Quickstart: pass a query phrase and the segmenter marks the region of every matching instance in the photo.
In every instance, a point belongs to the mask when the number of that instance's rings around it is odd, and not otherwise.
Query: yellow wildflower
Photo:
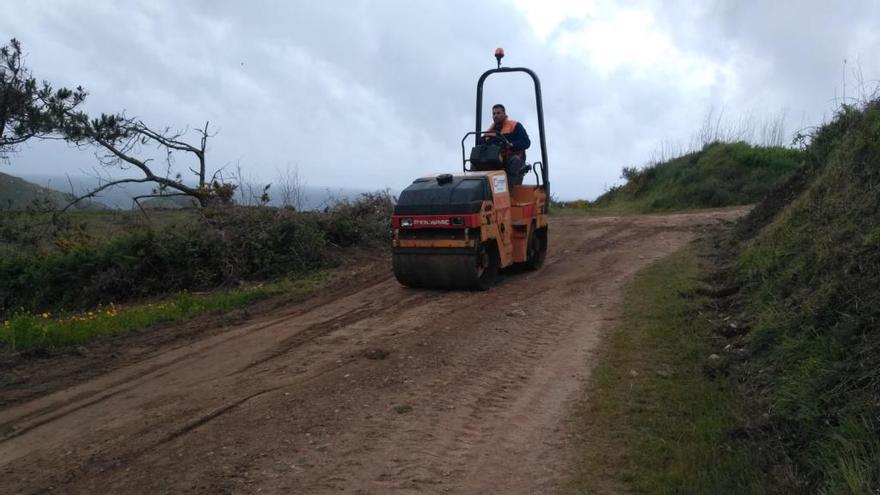
[[[43,312],[41,315],[43,319],[48,319],[50,315],[46,312]]]

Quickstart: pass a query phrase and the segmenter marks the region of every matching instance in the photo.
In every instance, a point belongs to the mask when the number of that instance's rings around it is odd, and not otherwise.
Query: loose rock
[[[384,360],[389,354],[389,352],[383,349],[377,348],[372,348],[374,349],[369,349],[364,352],[364,356],[369,359],[374,360]]]

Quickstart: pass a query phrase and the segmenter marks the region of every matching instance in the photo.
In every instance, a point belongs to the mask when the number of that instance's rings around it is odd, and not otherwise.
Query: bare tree
[[[185,139],[189,129],[174,132],[169,126],[159,131],[138,119],[127,117],[123,114],[102,114],[100,118],[92,119],[79,109],[87,94],[81,86],[73,90],[65,88],[54,89],[47,81],[39,84],[24,65],[20,43],[13,38],[8,45],[0,47],[0,160],[5,159],[20,144],[31,138],[52,139],[65,139],[79,146],[96,146],[99,150],[96,154],[106,173],[99,174],[98,186],[79,196],[65,207],[60,212],[111,187],[128,183],[151,183],[156,186],[152,194],[138,197],[135,201],[146,197],[163,196],[189,196],[203,207],[213,202],[232,202],[235,185],[223,179],[222,167],[209,177],[205,157],[208,140],[215,135],[209,132],[209,123],[195,130],[197,138],[193,144]],[[184,181],[182,175],[174,171],[175,158],[181,154],[190,158],[194,164],[188,168],[195,176],[195,181]],[[144,147],[155,147],[165,154],[165,166],[161,171],[153,162],[153,158],[144,157]],[[139,172],[139,178],[114,179],[110,170],[133,170]]]
[[[278,185],[279,195],[282,207],[288,207],[297,210],[301,210],[305,199],[304,192],[304,185],[299,174],[298,165],[291,166],[289,163],[286,167],[278,171],[276,183]]]
[[[112,173],[101,174],[98,186],[79,196],[64,208],[62,212],[82,200],[93,197],[108,188],[127,183],[153,183],[156,187],[152,193],[134,198],[139,207],[141,199],[152,197],[187,196],[192,198],[203,207],[215,202],[228,203],[232,201],[236,186],[223,178],[223,168],[216,170],[209,178],[206,162],[206,152],[208,140],[215,135],[209,131],[209,123],[193,131],[197,136],[196,144],[191,144],[184,139],[189,130],[173,131],[169,126],[158,132],[139,119],[128,118],[121,114],[110,115],[102,114],[100,118],[91,120],[83,112],[68,112],[64,131],[67,139],[81,146],[93,145],[100,149],[96,154],[100,164],[107,170],[137,171],[141,177],[114,179]],[[187,155],[195,164],[187,168],[195,177],[195,184],[185,182],[182,175],[174,167],[179,154]],[[151,146],[164,153],[164,166],[161,170],[154,165],[154,158],[142,157],[145,146]]]
[[[238,204],[246,206],[264,206],[268,204],[270,200],[269,191],[272,184],[258,185],[258,181],[252,172],[246,173],[242,168],[240,162],[236,161],[234,179],[236,183],[237,194],[236,195]]]

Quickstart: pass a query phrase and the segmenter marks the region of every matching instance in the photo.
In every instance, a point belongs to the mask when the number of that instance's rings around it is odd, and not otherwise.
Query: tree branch
[[[95,196],[102,191],[110,187],[125,183],[140,183],[151,182],[151,179],[122,179],[109,182],[102,185],[81,196],[77,197],[52,216],[55,217],[63,213],[76,204],[84,200]]]

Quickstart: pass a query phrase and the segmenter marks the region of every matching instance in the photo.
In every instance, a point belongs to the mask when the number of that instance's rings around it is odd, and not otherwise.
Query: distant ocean
[[[361,194],[370,191],[361,189],[308,186],[303,186],[302,191],[302,197],[301,201],[303,210],[311,210],[320,209],[330,205],[339,200],[350,200],[355,199]],[[22,174],[21,178],[41,186],[65,192],[79,195],[97,186],[98,181],[93,178],[84,176],[66,176],[39,174]],[[126,184],[106,189],[94,200],[114,209],[128,210],[132,208],[132,198],[139,195],[150,194],[155,186],[150,184]],[[278,206],[282,205],[281,192],[270,187],[270,205]],[[246,198],[236,197],[240,203],[247,203]],[[261,193],[263,187],[254,187]]]

